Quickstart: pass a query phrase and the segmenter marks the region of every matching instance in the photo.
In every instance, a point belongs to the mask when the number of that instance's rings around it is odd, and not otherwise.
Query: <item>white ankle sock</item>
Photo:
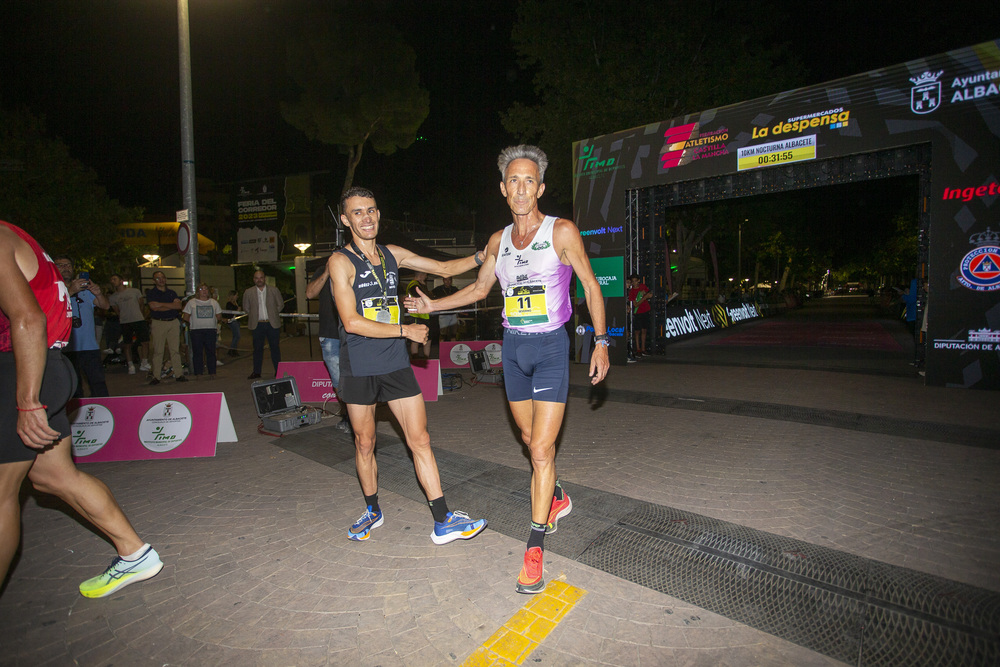
[[[122,559],[128,561],[134,561],[139,559],[143,554],[150,546],[147,542],[140,549],[133,553],[127,556],[122,556]]]

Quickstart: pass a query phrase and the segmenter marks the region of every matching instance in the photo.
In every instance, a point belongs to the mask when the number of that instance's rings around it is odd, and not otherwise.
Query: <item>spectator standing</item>
[[[253,371],[247,379],[259,379],[261,375],[264,343],[267,342],[275,372],[281,360],[280,347],[280,315],[283,305],[283,300],[279,290],[275,286],[267,285],[265,274],[259,270],[253,274],[254,286],[247,289],[243,296],[243,310],[248,313],[248,327],[252,333],[253,353]]]
[[[101,355],[101,350],[97,336],[94,308],[106,308],[110,306],[99,285],[91,281],[88,273],[75,277],[73,260],[64,255],[54,258],[55,266],[59,271],[67,288],[72,309],[72,321],[73,327],[69,344],[65,350],[79,376],[86,378],[92,397],[109,397]],[[74,396],[83,397],[83,384],[78,382]]]
[[[412,280],[407,284],[406,293],[407,296],[416,297],[418,289],[425,294],[429,293],[426,283],[427,275],[425,272],[417,271]],[[430,358],[431,352],[431,345],[429,337],[422,345],[415,341],[410,341],[410,356],[414,358]],[[408,313],[409,322],[420,324],[427,326],[429,325],[430,315],[425,313]]]
[[[166,276],[161,270],[153,273],[154,287],[146,291],[146,300],[151,316],[150,336],[153,350],[151,369],[152,376],[149,385],[159,385],[165,349],[168,353],[173,367],[173,378],[180,383],[188,380],[183,374],[182,359],[179,352],[180,342],[180,313],[182,305],[178,295],[166,286]]]
[[[329,373],[334,390],[338,392],[339,402],[340,374],[340,319],[334,302],[331,284],[329,279],[328,262],[326,262],[315,271],[306,287],[306,298],[318,298],[319,306],[319,340],[324,363]],[[353,432],[345,408],[341,412],[341,420],[335,427],[345,432]]]
[[[633,316],[633,355],[637,360],[646,354],[646,347],[647,333],[649,328],[651,307],[648,300],[651,295],[649,287],[642,282],[639,274],[632,274],[627,278],[628,292],[628,298]]]
[[[239,353],[237,347],[241,337],[240,322],[236,315],[223,315],[223,322],[227,323],[231,332],[231,339],[229,347],[228,356],[238,357]],[[231,290],[227,301],[225,305],[225,310],[230,311],[241,311],[241,306],[237,290]]]
[[[112,306],[104,312],[104,317],[105,323],[103,331],[105,349],[105,353],[111,357],[118,357],[122,354],[120,342],[121,340],[121,328],[119,316]],[[109,304],[115,291],[113,285],[105,290],[105,296],[108,298]],[[108,356],[105,359],[105,366],[109,363]]]
[[[457,340],[458,319],[458,315],[454,313],[446,313],[438,316],[439,332],[439,342]],[[447,276],[442,278],[442,284],[434,289],[432,295],[436,299],[440,299],[451,295],[457,292],[458,288],[452,285],[453,280],[451,276]]]
[[[900,295],[900,300],[903,306],[902,318],[904,319],[911,336],[915,336],[915,328],[918,296],[917,289],[917,279],[912,279],[908,288],[901,290],[897,290]]]
[[[144,299],[141,292],[137,288],[129,287],[120,274],[113,274],[110,280],[114,290],[108,299],[113,310],[118,316],[124,341],[125,353],[129,374],[136,374],[136,368],[133,356],[133,344],[136,344],[140,352],[141,361],[139,371],[149,371],[149,325],[143,314]]]
[[[209,379],[214,379],[216,374],[216,327],[221,316],[222,309],[217,300],[211,297],[210,290],[207,284],[202,283],[198,288],[194,297],[187,301],[182,311],[182,317],[189,325],[189,331],[193,360],[193,372],[196,377],[201,376],[206,367]]]

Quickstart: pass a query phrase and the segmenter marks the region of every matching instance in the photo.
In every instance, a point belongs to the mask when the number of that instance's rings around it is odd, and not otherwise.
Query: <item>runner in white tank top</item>
[[[570,317],[569,282],[574,271],[583,286],[597,342],[590,364],[591,383],[596,384],[605,378],[609,367],[604,302],[578,230],[571,221],[543,215],[538,209],[538,199],[544,192],[543,174],[548,163],[543,151],[531,145],[505,148],[497,163],[503,179],[500,187],[512,212],[513,224],[492,235],[476,282],[454,294],[435,301],[422,294],[405,302],[408,309],[427,313],[461,307],[483,299],[499,278],[505,294],[503,359],[506,391],[511,412],[530,451],[532,464],[531,499],[531,529],[516,590],[521,593],[538,593],[545,589],[542,564],[545,533],[555,532],[559,518],[567,516],[573,507],[568,494],[556,483],[555,446],[565,411],[565,390],[556,388],[556,383],[568,383],[568,336],[563,325]]]
[[[503,322],[505,328],[511,328],[526,332],[548,332],[560,328],[573,315],[569,295],[569,288],[573,273],[572,267],[561,262],[553,244],[553,231],[556,217],[546,216],[535,234],[531,243],[521,251],[516,250],[511,240],[513,224],[503,230],[495,272],[500,283],[504,299]]]

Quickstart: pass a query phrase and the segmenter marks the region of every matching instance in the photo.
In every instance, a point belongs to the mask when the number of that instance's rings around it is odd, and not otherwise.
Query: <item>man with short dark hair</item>
[[[377,245],[380,215],[373,193],[363,188],[352,187],[343,194],[341,201],[341,220],[352,232],[353,242],[330,256],[327,267],[341,324],[340,375],[339,395],[346,404],[355,436],[357,471],[367,509],[348,531],[348,539],[367,540],[373,529],[383,525],[384,518],[378,502],[378,484],[375,452],[376,430],[375,413],[378,402],[386,402],[402,428],[406,444],[412,454],[416,474],[432,512],[434,527],[430,537],[435,544],[445,544],[458,539],[469,539],[481,532],[486,524],[486,520],[474,520],[462,511],[449,511],[441,486],[438,468],[431,446],[423,397],[414,375],[405,345],[406,339],[422,345],[428,340],[428,327],[423,324],[403,324],[400,317],[399,270],[405,268],[442,275],[454,275],[470,270],[480,263],[477,255],[445,262],[423,258],[399,246]]]
[[[248,379],[260,379],[262,370],[264,345],[266,340],[275,372],[281,360],[280,345],[280,315],[284,302],[280,292],[277,288],[266,283],[266,277],[263,271],[258,270],[253,273],[254,286],[247,289],[243,296],[243,310],[248,313],[248,328],[251,332],[253,349],[253,371]]]
[[[632,310],[633,356],[637,360],[646,354],[646,348],[647,332],[649,328],[651,308],[649,301],[651,294],[649,287],[642,282],[639,274],[633,273],[627,279],[626,283],[628,288],[627,299]]]
[[[154,577],[164,566],[155,550],[138,536],[106,485],[75,467],[72,457],[70,424],[64,407],[74,392],[76,378],[71,364],[60,352],[69,342],[73,315],[68,288],[51,260],[32,237],[14,225],[0,221],[0,310],[0,582],[1,586],[20,541],[20,488],[26,475],[36,490],[57,496],[112,540],[118,555],[103,573],[79,584],[80,593],[87,597],[106,597],[124,586]]]
[[[187,382],[183,372],[183,362],[179,352],[180,342],[180,314],[183,306],[176,292],[166,287],[166,276],[161,270],[153,273],[154,287],[146,291],[146,300],[151,316],[151,340],[153,348],[151,370],[152,377],[149,385],[159,385],[165,348],[169,352],[174,380],[178,382]]]
[[[542,215],[537,204],[544,191],[544,173],[549,160],[537,146],[510,146],[499,155],[498,166],[502,178],[500,189],[512,213],[513,223],[491,237],[476,282],[441,300],[432,300],[421,293],[417,299],[406,299],[406,307],[429,313],[457,308],[484,299],[498,279],[504,296],[502,358],[505,388],[511,412],[529,449],[532,464],[531,493],[531,525],[522,568],[515,587],[519,593],[538,593],[545,589],[542,560],[545,535],[557,531],[558,520],[571,512],[572,503],[556,478],[555,443],[562,425],[568,393],[569,371],[569,339],[564,326],[572,314],[569,291],[574,271],[583,287],[594,330],[596,347],[591,357],[590,374],[592,385],[602,381],[610,368],[603,296],[585,251],[581,235],[573,221]]]
[[[438,318],[439,330],[439,342],[457,340],[458,320],[458,315],[454,313],[440,314]],[[443,277],[442,284],[434,289],[432,294],[434,298],[439,299],[449,296],[457,292],[459,289],[452,284],[453,280],[451,276]]]

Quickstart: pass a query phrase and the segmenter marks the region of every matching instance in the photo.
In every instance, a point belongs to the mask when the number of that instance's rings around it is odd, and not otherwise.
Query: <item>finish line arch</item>
[[[921,179],[920,270],[929,279],[926,384],[1000,390],[1000,186],[997,177],[1000,161],[1000,39],[854,76],[574,143],[574,215],[593,263],[627,268],[640,251],[635,231],[650,223],[656,206],[682,205],[913,174]],[[627,312],[625,296],[607,297],[608,331],[624,334]],[[625,362],[626,344],[612,347],[612,362]]]

